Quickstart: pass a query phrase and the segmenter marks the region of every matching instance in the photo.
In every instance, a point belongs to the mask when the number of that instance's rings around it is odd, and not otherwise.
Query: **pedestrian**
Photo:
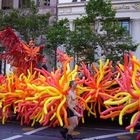
[[[77,125],[78,125],[78,117],[82,117],[82,115],[76,111],[76,107],[78,106],[76,100],[76,89],[77,85],[75,81],[73,80],[71,81],[70,82],[70,88],[68,92],[67,99],[67,107],[68,105],[67,110],[68,120],[69,126],[62,131],[61,132],[62,135],[64,139],[69,140],[73,140],[72,135],[72,133]]]
[[[47,72],[48,69],[46,64],[47,62],[46,58],[43,58],[42,61],[42,68],[46,70]]]

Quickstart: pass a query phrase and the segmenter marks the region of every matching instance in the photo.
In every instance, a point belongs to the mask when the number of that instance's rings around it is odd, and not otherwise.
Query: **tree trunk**
[[[0,59],[0,74],[2,74],[2,61]]]
[[[4,75],[6,75],[6,61],[4,61]]]
[[[54,70],[58,69],[57,68],[57,46],[55,46],[54,51],[55,51],[54,54]]]

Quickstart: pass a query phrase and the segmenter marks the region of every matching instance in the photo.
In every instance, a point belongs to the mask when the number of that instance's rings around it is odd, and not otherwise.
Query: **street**
[[[103,120],[103,121],[96,120],[88,124],[79,124],[79,125],[75,130],[73,137],[76,140],[136,140],[136,136],[138,135],[138,129],[135,130],[134,134],[131,134],[127,131],[125,131],[124,126],[121,127],[115,122]],[[15,120],[11,120],[13,121],[9,121],[4,125],[0,125],[0,130],[1,134],[0,136],[0,140],[63,140],[63,139],[59,133],[62,128],[59,127],[55,128],[44,127],[37,125],[35,127],[25,126],[20,126],[19,122]]]

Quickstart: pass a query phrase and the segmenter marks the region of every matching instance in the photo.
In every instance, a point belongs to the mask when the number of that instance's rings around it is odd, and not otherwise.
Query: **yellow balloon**
[[[45,115],[43,111],[41,114],[41,118],[40,118],[39,122],[40,124],[43,120]]]
[[[127,101],[128,101],[131,96],[129,95],[125,97],[120,100],[116,101],[108,100],[103,103],[106,105],[118,105],[122,104]]]
[[[61,127],[62,125],[63,127],[63,122],[61,116],[60,115],[60,111],[62,107],[66,101],[66,97],[64,96],[63,95],[63,99],[59,105],[56,112],[56,115],[59,121]]]
[[[130,124],[132,124],[134,122],[136,115],[137,117],[138,112],[134,113],[136,114],[132,114],[134,115],[132,116]],[[134,128],[131,128],[130,131],[131,135],[134,131]]]
[[[119,124],[122,125],[123,124],[122,120],[123,116],[128,109],[131,108],[132,108],[138,105],[138,102],[134,102],[134,103],[128,105],[123,108],[120,113],[119,118]]]
[[[60,96],[51,97],[48,99],[46,99],[43,109],[43,110],[45,114],[49,113],[47,111],[47,107],[50,101],[51,102],[53,100],[54,100],[62,98],[62,94],[58,95]]]
[[[100,69],[100,74],[98,79],[97,82],[97,87],[99,87],[99,83],[100,83],[103,77],[103,65],[101,60],[99,60],[100,64],[99,71]]]

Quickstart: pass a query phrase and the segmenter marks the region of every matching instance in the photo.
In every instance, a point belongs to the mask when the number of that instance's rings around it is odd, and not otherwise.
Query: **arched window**
[[[19,0],[19,8],[29,8],[31,4],[31,0]]]
[[[2,0],[2,9],[5,9],[3,10],[8,9],[12,9],[13,7],[13,0]]]

